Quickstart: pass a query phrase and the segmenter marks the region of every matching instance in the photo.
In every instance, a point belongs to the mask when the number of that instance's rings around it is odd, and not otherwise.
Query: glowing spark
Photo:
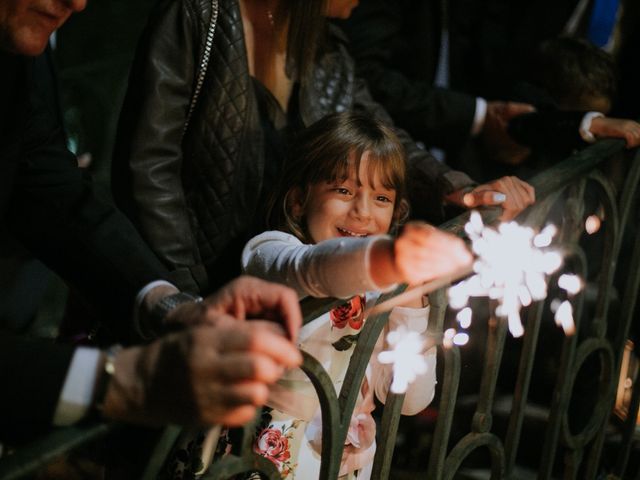
[[[520,316],[518,311],[510,311],[508,314],[508,326],[512,336],[516,338],[521,337],[524,333],[524,328],[522,324]]]
[[[553,238],[557,232],[557,228],[553,225],[549,225],[543,229],[539,234],[534,237],[534,245],[539,248],[548,247],[551,243]]]
[[[409,330],[404,325],[398,328],[387,335],[387,343],[391,346],[391,350],[379,353],[378,358],[379,362],[385,364],[392,364],[393,368],[393,380],[390,389],[393,393],[405,393],[409,385],[415,380],[417,376],[427,372],[427,363],[423,352],[424,346],[424,340],[421,335],[414,331]]]
[[[596,215],[592,215],[588,216],[585,222],[585,231],[590,235],[591,235],[597,232],[601,227],[601,219]]]
[[[473,267],[475,274],[449,289],[450,307],[459,309],[467,305],[469,298],[475,296],[488,296],[498,302],[495,314],[507,318],[510,331],[514,337],[521,336],[524,331],[519,313],[522,307],[547,297],[547,276],[557,270],[563,264],[559,252],[547,250],[558,230],[552,225],[546,227],[537,235],[533,229],[521,226],[514,222],[503,223],[496,229],[484,226],[480,214],[474,211],[464,229],[472,242],[472,249],[477,257]]]
[[[465,307],[457,314],[456,318],[461,327],[462,328],[466,329],[467,327],[468,329],[471,324],[472,318],[472,312],[471,308],[467,307]]]
[[[565,299],[558,307],[555,313],[555,320],[557,325],[562,327],[566,335],[572,335],[575,331],[575,326],[573,318],[573,309],[571,303]]]
[[[467,333],[461,332],[456,334],[455,334],[453,338],[453,343],[457,345],[462,346],[468,343],[469,339],[469,335]]]
[[[451,328],[450,328],[445,331],[444,330],[443,339],[443,345],[445,348],[449,348],[454,345],[453,344],[453,338],[455,337],[456,331],[455,329]]]
[[[576,275],[564,274],[559,277],[558,282],[558,286],[566,291],[571,295],[575,295],[582,289],[583,285],[582,280]]]

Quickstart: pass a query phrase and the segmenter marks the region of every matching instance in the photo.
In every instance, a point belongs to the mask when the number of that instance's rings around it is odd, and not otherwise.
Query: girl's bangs
[[[380,152],[375,149],[368,146],[359,146],[342,155],[331,156],[322,169],[318,169],[318,173],[323,171],[326,172],[322,177],[314,180],[330,182],[342,182],[349,178],[352,171],[355,171],[357,180],[360,184],[359,172],[362,159],[365,151],[369,151],[367,170],[368,177],[371,182],[377,177],[385,188],[389,189],[400,190],[404,184],[405,176],[405,166],[404,157],[400,151],[388,151]],[[373,189],[374,185],[371,183],[370,185]]]
[[[359,172],[360,164],[365,151],[369,151],[367,170],[368,177],[371,182],[377,177],[386,189],[401,190],[405,179],[405,164],[404,157],[400,151],[385,149],[385,152],[375,148],[363,148],[355,152],[355,164],[356,172]],[[375,186],[371,183],[369,184],[372,188]]]

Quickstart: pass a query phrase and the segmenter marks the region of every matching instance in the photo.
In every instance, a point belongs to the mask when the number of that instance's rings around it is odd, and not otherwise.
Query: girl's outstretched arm
[[[242,256],[242,266],[245,273],[286,285],[296,290],[300,298],[308,296],[346,298],[369,291],[393,289],[396,285],[393,280],[378,283],[370,272],[374,271],[372,250],[377,249],[388,252],[388,256],[392,255],[394,242],[391,237],[384,235],[365,237],[343,237],[326,240],[314,245],[304,244],[293,235],[277,231],[269,231],[252,238],[245,247]]]
[[[300,298],[307,296],[345,298],[371,290],[384,291],[394,288],[397,283],[417,284],[451,274],[472,263],[472,256],[459,238],[423,223],[407,224],[397,240],[385,235],[365,237],[342,237],[326,240],[314,245],[304,244],[292,235],[277,231],[266,232],[253,238],[243,250],[242,266],[245,273],[287,285],[297,291]]]

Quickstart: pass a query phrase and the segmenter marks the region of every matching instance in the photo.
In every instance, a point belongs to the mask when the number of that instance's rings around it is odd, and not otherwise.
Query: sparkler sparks
[[[521,226],[514,222],[502,223],[497,229],[485,226],[479,213],[472,212],[469,221],[464,228],[472,243],[471,247],[477,258],[473,266],[474,275],[449,288],[449,306],[460,311],[455,318],[462,329],[466,329],[471,325],[472,311],[467,305],[471,297],[487,296],[497,302],[495,315],[506,318],[510,332],[515,338],[525,334],[519,311],[534,301],[543,300],[547,295],[547,277],[559,269],[562,263],[561,254],[550,247],[558,230],[551,224],[537,234],[533,229]],[[379,354],[379,362],[393,364],[394,378],[390,389],[395,393],[403,393],[415,378],[427,370],[423,352],[425,345],[424,339],[417,333],[402,327],[388,335],[387,340],[393,349]],[[568,336],[576,332],[573,317],[573,308],[569,300],[556,299],[552,303],[552,310],[555,314],[555,321]],[[569,297],[576,294],[584,287],[583,282],[577,275],[563,274],[558,279],[558,285]],[[450,328],[444,331],[442,343],[445,348],[469,343],[469,334]]]
[[[582,289],[583,285],[582,280],[576,275],[564,274],[559,277],[558,282],[558,286],[566,291],[571,295],[575,295]]]
[[[555,313],[555,320],[557,325],[563,328],[563,329],[567,335],[572,335],[575,331],[575,327],[573,319],[573,309],[571,304],[567,299],[560,304]]]
[[[391,350],[379,353],[378,358],[380,363],[393,365],[393,380],[390,389],[393,393],[404,393],[409,385],[415,380],[417,376],[427,373],[428,366],[423,351],[425,344],[424,338],[419,333],[409,330],[405,326],[401,326],[397,329],[390,332],[387,336],[387,341],[391,347]]]
[[[471,325],[472,315],[472,311],[470,307],[465,307],[461,310],[460,310],[456,316],[456,318],[461,328],[466,329]]]
[[[509,329],[514,338],[520,336],[525,332],[520,317],[521,308],[547,296],[547,284],[546,277],[556,271],[561,265],[562,259],[559,253],[549,248],[557,231],[554,225],[546,226],[540,233],[536,234],[533,229],[521,226],[514,222],[503,223],[496,229],[485,226],[479,213],[473,211],[464,229],[472,242],[472,249],[477,257],[474,267],[474,275],[449,289],[450,306],[458,309],[466,306],[471,296],[486,296],[497,301],[496,315],[507,318]],[[576,279],[566,278],[561,286],[567,290],[575,291]]]

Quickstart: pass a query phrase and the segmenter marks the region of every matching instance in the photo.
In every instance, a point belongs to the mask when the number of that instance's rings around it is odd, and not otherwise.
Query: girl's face
[[[304,209],[299,203],[293,205],[293,215],[305,217],[307,230],[313,241],[317,243],[328,239],[342,236],[347,237],[361,237],[371,235],[387,233],[390,229],[393,217],[396,197],[396,191],[385,187],[382,183],[377,172],[371,179],[367,168],[369,152],[363,154],[360,164],[358,177],[353,169],[345,181],[323,182],[310,186],[307,204]]]
[[[360,0],[328,0],[325,15],[329,18],[333,18],[346,19],[350,16],[352,11],[358,4]]]

